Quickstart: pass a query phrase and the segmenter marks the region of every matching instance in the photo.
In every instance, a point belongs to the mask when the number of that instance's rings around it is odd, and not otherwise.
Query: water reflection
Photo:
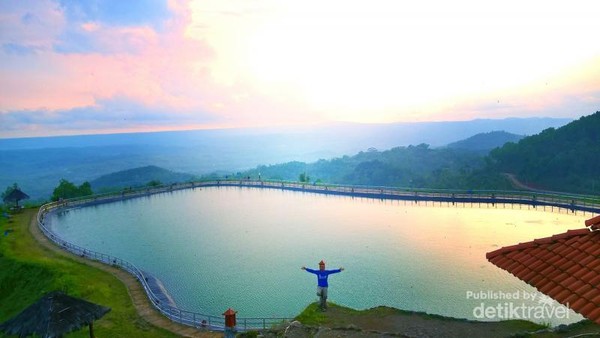
[[[383,305],[456,317],[473,318],[473,310],[481,301],[466,298],[467,292],[492,291],[515,292],[536,290],[486,261],[485,253],[502,247],[582,227],[586,215],[544,211],[524,206],[446,204],[442,203],[380,200],[323,195],[276,190],[230,187],[182,191],[75,210],[55,218],[52,224],[56,232],[78,245],[117,256],[130,261],[160,278],[181,308],[216,314],[231,306],[240,312],[240,316],[294,316],[316,298],[314,278],[298,269],[303,265],[315,267],[322,258],[333,268],[343,266],[347,270],[331,279],[330,300],[356,308],[366,308]],[[540,321],[556,324],[575,321],[581,318],[573,313],[567,320],[545,319]]]

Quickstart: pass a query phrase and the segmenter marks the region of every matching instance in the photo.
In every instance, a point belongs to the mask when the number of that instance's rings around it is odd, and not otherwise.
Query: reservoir
[[[310,303],[316,301],[316,277],[300,269],[303,265],[318,270],[318,261],[325,260],[328,270],[344,267],[345,271],[329,276],[329,301],[358,309],[385,305],[407,310],[477,320],[478,309],[500,305],[532,308],[561,306],[541,299],[542,293],[485,260],[485,254],[499,248],[584,227],[584,220],[591,215],[516,205],[479,205],[385,200],[244,187],[211,187],[176,191],[116,202],[67,210],[49,214],[51,230],[70,243],[127,260],[161,280],[179,308],[218,316],[231,306],[242,317],[295,317]],[[579,321],[584,318],[568,309],[567,316],[556,316],[556,312],[546,311],[550,316],[523,319],[555,325]]]

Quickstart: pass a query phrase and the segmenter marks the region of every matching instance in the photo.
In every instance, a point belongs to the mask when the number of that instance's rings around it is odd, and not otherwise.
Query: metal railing
[[[49,229],[46,225],[44,220],[47,213],[58,208],[70,207],[84,204],[85,200],[81,199],[77,201],[55,202],[43,205],[39,210],[37,216],[37,223],[44,235],[63,249],[81,257],[123,269],[131,274],[140,282],[153,306],[163,315],[175,322],[201,329],[207,329],[220,331],[224,330],[225,322],[223,317],[185,310],[163,303],[158,296],[153,292],[143,271],[130,262],[117,257],[87,249],[69,242],[63,239]],[[237,319],[237,324],[236,328],[241,331],[245,331],[255,329],[267,329],[280,324],[291,321],[291,318],[246,318],[242,317]]]
[[[127,189],[116,193],[109,193],[77,198],[62,202],[64,206],[70,207],[91,204],[103,203],[167,192],[204,187],[226,186],[252,187],[291,190],[327,194],[352,196],[372,198],[423,201],[435,201],[461,203],[522,204],[536,206],[553,206],[573,211],[576,210],[600,213],[600,196],[547,192],[538,192],[519,190],[477,190],[443,189],[431,189],[396,187],[323,184],[316,184],[287,181],[253,180],[227,179],[229,180],[213,180],[182,183],[150,188]]]
[[[487,190],[430,189],[397,187],[361,186],[324,184],[316,184],[282,181],[246,180],[218,180],[216,181],[194,182],[195,186],[230,186],[253,187],[279,189],[317,193],[383,199],[414,201],[427,201],[457,203],[519,204],[535,206],[543,206],[554,207],[572,211],[576,210],[595,213],[600,213],[600,196],[559,193],[523,191]]]
[[[186,189],[193,189],[201,187],[244,187],[278,189],[316,193],[383,199],[390,199],[412,201],[427,201],[455,203],[522,204],[537,206],[550,206],[573,211],[578,210],[587,212],[600,213],[599,197],[584,195],[542,193],[529,191],[461,190],[439,190],[383,187],[301,183],[297,182],[256,180],[212,180],[183,183],[151,188],[129,189],[114,193],[102,194],[50,203],[41,206],[37,215],[38,226],[45,236],[65,250],[82,257],[120,268],[130,273],[140,282],[153,306],[166,317],[176,322],[193,327],[220,330],[224,330],[224,318],[181,309],[161,302],[159,298],[151,289],[143,272],[133,264],[117,257],[80,247],[61,238],[46,227],[44,220],[46,213],[56,209],[76,207],[104,203]],[[237,330],[264,329],[292,320],[288,318],[242,318],[237,319]]]

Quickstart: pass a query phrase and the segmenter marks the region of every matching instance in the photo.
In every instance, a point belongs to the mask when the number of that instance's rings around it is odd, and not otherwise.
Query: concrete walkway
[[[87,260],[63,250],[45,237],[37,226],[36,218],[34,213],[29,225],[29,230],[32,235],[40,245],[60,255],[65,256],[87,265],[110,273],[119,279],[126,287],[133,303],[139,316],[151,324],[165,329],[183,337],[199,337],[204,338],[223,337],[223,333],[210,331],[201,330],[176,323],[168,319],[158,312],[151,304],[143,288],[137,280],[137,279],[127,272],[98,262]]]

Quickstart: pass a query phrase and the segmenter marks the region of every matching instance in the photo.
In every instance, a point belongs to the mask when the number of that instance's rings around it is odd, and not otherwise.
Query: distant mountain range
[[[295,161],[277,165],[264,165],[237,175],[288,180],[297,180],[301,177],[310,177],[310,182],[318,181],[345,184],[425,188],[472,189],[513,189],[512,183],[504,176],[506,172],[517,177],[521,182],[541,190],[591,194],[599,194],[600,187],[600,111],[558,128],[549,128],[536,135],[525,137],[504,132],[482,133],[444,147],[432,148],[425,144],[405,147],[395,147],[389,150],[381,151],[374,149],[354,155],[307,163]]]
[[[217,172],[237,173],[260,165],[300,161],[309,162],[352,154],[371,148],[382,149],[426,143],[434,147],[442,146],[482,133],[498,130],[524,135],[535,134],[549,127],[558,127],[568,123],[570,119],[536,118],[515,119],[383,124],[357,124],[345,123],[298,128],[268,128],[211,130],[127,134],[74,136],[14,139],[0,139],[0,188],[17,183],[34,199],[47,198],[62,177],[78,184],[119,171],[148,166],[157,166],[171,171],[202,175]]]
[[[319,179],[334,183],[366,184],[377,185],[423,184],[432,178],[426,179],[407,171],[423,172],[432,172],[441,167],[449,168],[456,164],[467,162],[472,164],[480,160],[479,152],[486,152],[507,142],[514,142],[520,140],[523,136],[498,131],[487,133],[482,133],[461,141],[450,144],[445,148],[452,149],[458,149],[463,151],[432,150],[426,145],[404,148],[396,148],[381,153],[374,149],[351,157],[346,156],[342,159],[322,160],[316,163],[308,164],[296,161],[283,164],[268,166],[260,166],[253,170],[245,171],[241,176],[251,176],[256,179],[262,170],[262,178],[296,180],[300,173],[307,172],[313,174],[313,180]],[[95,192],[132,187],[147,186],[151,181],[155,184],[167,184],[188,181],[195,177],[190,174],[178,173],[154,166],[146,166],[112,173],[91,181],[91,185]],[[396,160],[406,164],[402,170],[398,164],[391,165]],[[344,170],[340,170],[340,162],[345,162]],[[390,172],[384,174],[387,168]],[[422,163],[422,167],[415,166]],[[391,181],[392,176],[396,181]]]

